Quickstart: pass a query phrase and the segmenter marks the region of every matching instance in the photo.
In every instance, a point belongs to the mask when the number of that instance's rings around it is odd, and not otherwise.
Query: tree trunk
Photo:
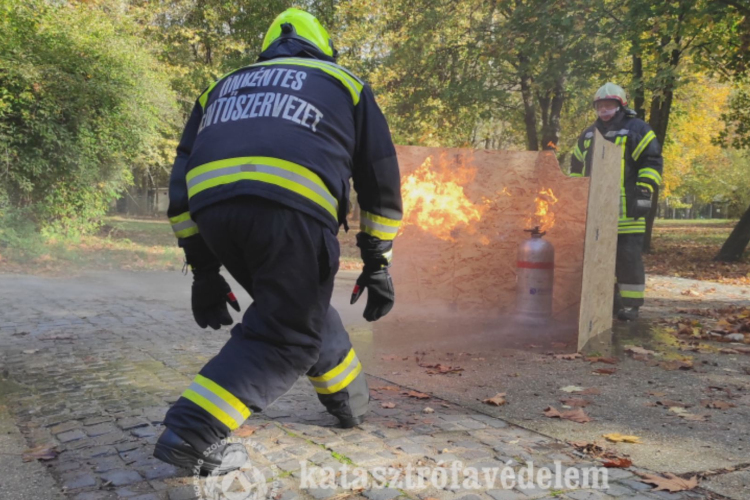
[[[737,224],[717,255],[713,260],[727,262],[735,262],[741,259],[743,253],[750,242],[750,206],[744,214]]]
[[[555,87],[553,91],[546,122],[542,125],[542,140],[541,145],[543,150],[556,150],[560,137],[560,117],[565,99],[565,75],[560,75],[556,82]]]
[[[519,55],[520,77],[520,83],[523,103],[524,105],[524,120],[526,129],[527,143],[527,150],[534,151],[538,151],[539,147],[536,126],[536,110],[532,86],[532,78],[528,73],[526,69],[528,61],[525,56]]]
[[[635,52],[632,57],[634,86],[633,91],[633,110],[637,113],[638,117],[643,118],[645,117],[645,110],[644,106],[645,102],[645,97],[643,85],[643,64],[641,56]]]
[[[668,78],[663,90],[663,96],[656,96],[652,97],[649,117],[649,124],[653,130],[660,145],[664,146],[671,110],[671,106],[673,101],[675,76],[672,73]],[[644,237],[643,253],[649,253],[651,249],[652,234],[654,221],[656,214],[656,208],[659,198],[659,188],[657,185],[654,190],[652,201],[652,208],[646,219],[646,231]],[[670,54],[668,61],[671,71],[675,72],[680,60],[681,51],[677,49],[673,49]],[[671,38],[667,37],[661,41],[663,47],[671,42]],[[679,47],[680,39],[678,36],[675,41]]]

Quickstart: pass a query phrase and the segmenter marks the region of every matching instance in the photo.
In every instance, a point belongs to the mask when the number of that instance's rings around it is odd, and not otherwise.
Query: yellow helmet
[[[275,41],[283,37],[293,38],[312,45],[324,54],[336,58],[336,52],[332,42],[327,31],[314,16],[307,12],[296,8],[289,8],[276,17],[265,36],[262,47],[263,52]]]
[[[606,100],[617,100],[623,107],[627,106],[627,99],[625,91],[619,86],[610,82],[608,82],[598,89],[593,100],[595,106],[597,101]]]

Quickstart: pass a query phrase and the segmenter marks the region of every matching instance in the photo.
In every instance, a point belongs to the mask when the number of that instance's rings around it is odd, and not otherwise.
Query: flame
[[[533,216],[527,219],[527,226],[532,227],[539,226],[540,230],[544,232],[547,231],[553,227],[555,222],[555,215],[550,209],[551,205],[557,204],[558,199],[554,194],[551,188],[546,189],[542,189],[538,194],[535,200],[536,210]]]
[[[474,204],[464,194],[464,186],[474,179],[477,170],[460,164],[456,169],[441,158],[435,169],[432,165],[432,157],[428,157],[417,170],[405,178],[402,184],[402,193],[404,212],[402,231],[409,225],[414,225],[436,237],[448,241],[454,241],[453,232],[461,225],[480,220],[484,208]]]

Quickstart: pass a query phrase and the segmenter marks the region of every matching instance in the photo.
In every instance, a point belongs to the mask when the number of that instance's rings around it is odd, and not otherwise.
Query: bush
[[[56,4],[43,0],[0,0],[0,144],[0,197],[13,217],[22,217],[46,233],[78,234],[94,229],[109,203],[132,180],[131,167],[155,162],[165,132],[173,129],[176,117],[176,102],[165,71],[140,35],[138,25],[105,4]],[[11,240],[20,226],[5,222],[2,239]]]

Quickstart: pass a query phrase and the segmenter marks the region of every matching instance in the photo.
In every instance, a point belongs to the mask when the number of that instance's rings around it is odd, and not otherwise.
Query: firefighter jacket
[[[388,254],[402,217],[399,168],[388,125],[369,87],[346,69],[333,63],[328,57],[312,57],[309,49],[290,41],[277,47],[266,50],[257,63],[230,72],[209,86],[196,102],[179,143],[170,181],[168,215],[174,231],[190,262],[188,247],[203,247],[194,217],[201,209],[230,198],[249,195],[270,199],[311,215],[336,233],[340,225],[345,224],[349,206],[349,182],[352,177],[361,210],[361,232],[368,237],[376,259]]]
[[[645,218],[635,219],[633,213],[636,201],[638,187],[644,187],[651,192],[662,183],[663,162],[660,145],[649,125],[642,120],[635,117],[631,110],[626,112],[620,111],[608,124],[598,120],[581,134],[572,155],[570,175],[581,177],[591,175],[591,155],[588,154],[592,145],[596,128],[609,141],[621,147],[622,152],[621,165],[621,190],[619,200],[620,209],[619,213],[618,234],[639,234],[645,232],[646,224]]]

